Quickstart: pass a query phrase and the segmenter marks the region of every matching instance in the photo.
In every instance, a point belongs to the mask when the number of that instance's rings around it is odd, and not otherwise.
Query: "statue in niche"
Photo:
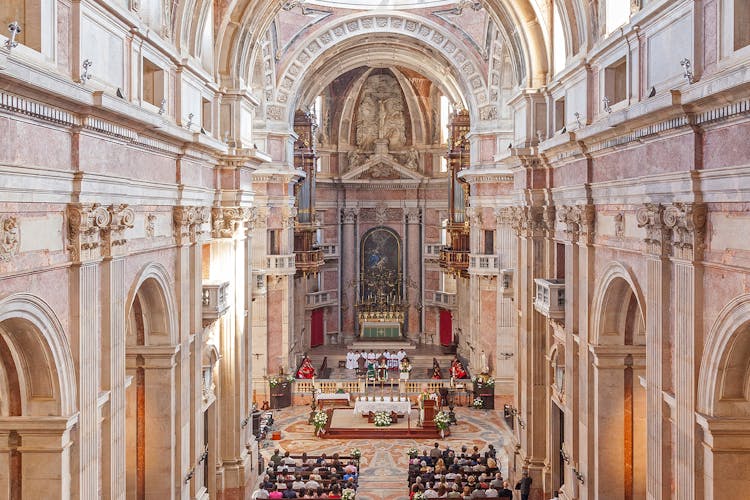
[[[385,74],[377,74],[369,77],[363,86],[362,93],[357,112],[356,129],[356,145],[361,150],[372,150],[376,140],[388,139],[389,148],[400,148],[406,144],[404,106],[399,84],[393,76]]]

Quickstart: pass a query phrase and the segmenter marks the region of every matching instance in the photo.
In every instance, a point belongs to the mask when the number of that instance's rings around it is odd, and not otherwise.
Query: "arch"
[[[750,394],[748,388],[748,366],[744,366],[744,379],[741,375],[742,368],[738,362],[742,359],[747,363],[750,346],[750,294],[744,294],[731,300],[720,312],[709,331],[700,365],[698,385],[697,406],[699,411],[711,416],[730,416],[721,414],[740,411],[738,402],[744,407],[743,416],[748,416],[750,405]],[[735,402],[722,405],[722,397],[731,397]]]
[[[627,317],[627,308],[621,310],[621,314],[613,315],[605,314],[611,306],[616,305],[618,300],[628,299],[627,294],[632,292],[640,312],[641,326],[645,325],[645,301],[641,288],[631,270],[622,263],[614,260],[604,269],[592,298],[591,331],[591,343],[595,345],[601,345],[603,336],[607,334],[605,330],[607,326],[611,326],[615,323],[622,323]]]
[[[13,352],[14,358],[19,361],[22,368],[18,375],[23,378],[29,390],[49,390],[49,396],[53,399],[54,412],[61,416],[72,416],[76,411],[77,390],[73,358],[69,343],[61,324],[49,305],[41,299],[29,293],[12,293],[0,299],[0,333],[8,346]],[[3,323],[19,329],[24,334],[11,336],[3,334]],[[29,411],[28,398],[23,404],[22,415]]]
[[[298,106],[300,90],[313,72],[311,68],[316,66],[315,62],[323,58],[332,50],[341,51],[340,43],[351,39],[362,40],[368,36],[379,35],[386,33],[413,40],[436,51],[446,63],[450,64],[457,75],[473,123],[479,122],[479,108],[489,104],[488,99],[486,76],[482,70],[482,62],[477,59],[473,50],[460,43],[441,26],[422,17],[408,13],[396,11],[373,12],[351,14],[337,19],[320,27],[306,38],[306,43],[295,48],[281,74],[276,91],[275,102],[281,106],[286,106],[286,118],[290,123]]]
[[[131,316],[130,312],[137,296],[144,297],[141,301],[141,306],[144,310],[144,316],[150,320],[149,330],[159,335],[164,335],[164,339],[147,339],[146,346],[153,343],[160,344],[177,344],[177,321],[175,301],[172,292],[172,288],[167,270],[160,263],[150,263],[144,267],[131,287],[128,296],[126,312],[126,318],[131,322]],[[129,327],[128,332],[133,330]]]

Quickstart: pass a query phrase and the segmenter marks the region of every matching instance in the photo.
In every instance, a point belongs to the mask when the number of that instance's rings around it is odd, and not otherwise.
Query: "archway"
[[[594,363],[592,367],[594,418],[594,488],[596,497],[629,500],[646,498],[647,480],[647,468],[646,391],[639,381],[645,377],[645,319],[635,281],[627,270],[619,264],[613,264],[604,274],[604,279],[594,295],[593,338]]]
[[[174,490],[175,466],[175,416],[177,412],[175,391],[177,374],[176,361],[177,348],[174,344],[174,314],[165,269],[150,265],[142,274],[134,288],[127,312],[126,351],[126,373],[132,380],[126,395],[126,482],[127,498],[139,500],[149,498],[169,497]]]
[[[699,374],[698,399],[699,423],[703,427],[704,473],[704,486],[706,498],[730,497],[738,491],[746,491],[750,486],[750,477],[737,467],[746,464],[750,453],[750,293],[732,300],[720,313],[709,333]]]
[[[0,418],[0,498],[23,498],[24,492],[44,492],[46,498],[66,498],[70,491],[70,431],[75,422],[75,398],[76,394],[72,355],[61,325],[52,311],[43,301],[29,294],[12,294],[0,300]],[[27,439],[32,441],[32,445],[24,446]]]

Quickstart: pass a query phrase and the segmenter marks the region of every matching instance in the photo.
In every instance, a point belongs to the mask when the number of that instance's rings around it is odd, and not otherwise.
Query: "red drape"
[[[324,321],[323,309],[316,309],[312,311],[311,318],[311,324],[310,329],[311,335],[310,344],[311,342],[311,347],[315,347],[324,344]]]
[[[439,323],[440,341],[441,345],[451,345],[453,341],[452,334],[452,319],[450,311],[444,309],[440,309]]]

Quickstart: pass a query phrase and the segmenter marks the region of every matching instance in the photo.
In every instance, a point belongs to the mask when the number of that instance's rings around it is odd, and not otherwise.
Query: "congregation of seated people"
[[[288,451],[283,454],[277,449],[269,460],[269,464],[257,490],[253,496],[255,499],[316,498],[341,499],[343,490],[348,489],[356,490],[359,476],[358,461],[345,457],[341,457],[336,453],[329,457],[325,454],[318,456],[309,456],[305,453],[299,456],[291,456]]]
[[[493,445],[488,445],[488,449],[481,454],[477,446],[470,448],[463,446],[459,452],[449,448],[441,449],[436,442],[432,449],[423,451],[415,457],[409,459],[408,479],[410,499],[420,492],[424,498],[461,498],[465,500],[480,498],[512,498],[512,492],[508,482],[504,480],[496,460],[496,451]]]

